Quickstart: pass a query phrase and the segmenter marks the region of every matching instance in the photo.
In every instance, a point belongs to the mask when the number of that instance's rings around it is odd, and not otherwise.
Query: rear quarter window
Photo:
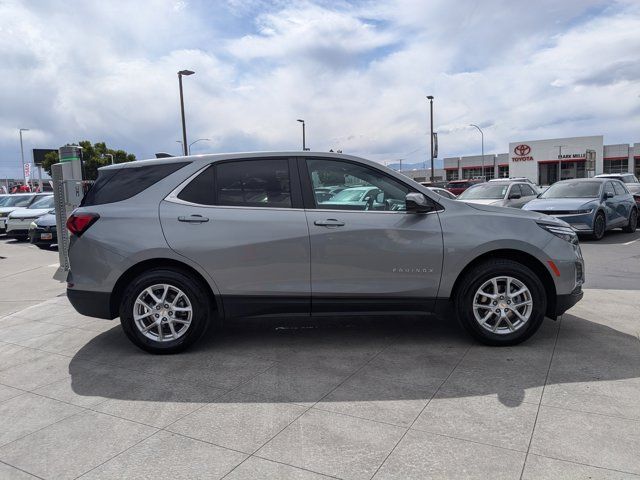
[[[82,200],[81,206],[88,206],[112,203],[128,199],[140,193],[164,178],[191,162],[177,162],[173,163],[158,164],[131,168],[108,169],[100,171],[98,178],[94,184],[89,190]]]

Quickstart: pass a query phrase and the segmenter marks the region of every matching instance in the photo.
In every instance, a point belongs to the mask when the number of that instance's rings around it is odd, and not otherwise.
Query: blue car
[[[527,203],[522,209],[539,212],[559,218],[570,224],[575,231],[580,234],[590,234],[594,239],[599,240],[603,237],[606,231],[615,228],[622,228],[625,232],[632,233],[636,231],[638,220],[638,210],[633,196],[620,180],[605,178],[586,178],[560,181],[553,184],[535,199]]]

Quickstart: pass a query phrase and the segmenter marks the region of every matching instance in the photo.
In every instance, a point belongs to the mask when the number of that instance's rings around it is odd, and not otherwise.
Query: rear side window
[[[626,189],[622,183],[614,182],[613,181],[613,185],[615,190],[616,195],[623,195],[627,193]]]
[[[215,182],[216,204],[228,206],[269,207],[292,208],[290,177],[288,159],[262,159],[260,160],[246,160],[220,163],[215,166]]]
[[[178,194],[178,198],[184,201],[202,205],[211,205],[215,204],[214,187],[215,175],[214,166],[211,165],[197,176]]]
[[[128,199],[143,191],[174,172],[188,164],[190,162],[177,162],[157,165],[151,165],[133,168],[127,168],[111,169],[100,171],[97,180],[84,197],[81,206],[86,206],[97,205],[116,202]]]

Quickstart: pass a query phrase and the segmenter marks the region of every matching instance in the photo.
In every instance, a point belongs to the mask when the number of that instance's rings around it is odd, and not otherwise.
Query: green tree
[[[104,155],[107,154],[113,155],[113,159],[114,163],[122,163],[136,160],[135,154],[130,154],[122,150],[108,149],[105,142],[98,142],[93,144],[87,140],[69,145],[78,145],[82,147],[82,154],[84,169],[85,180],[96,180],[98,173],[98,168],[111,164],[111,157]],[[51,175],[51,166],[59,161],[58,152],[51,152],[45,155],[43,163],[43,167],[48,174]]]

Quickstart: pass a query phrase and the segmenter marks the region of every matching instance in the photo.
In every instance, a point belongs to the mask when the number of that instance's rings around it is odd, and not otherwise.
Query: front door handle
[[[184,216],[180,216],[178,217],[178,221],[182,222],[191,223],[201,223],[208,222],[210,218],[204,217],[201,215],[193,214],[195,215]]]
[[[337,227],[344,226],[345,222],[335,219],[328,219],[324,220],[318,220],[314,221],[314,225],[319,226],[333,227]]]

